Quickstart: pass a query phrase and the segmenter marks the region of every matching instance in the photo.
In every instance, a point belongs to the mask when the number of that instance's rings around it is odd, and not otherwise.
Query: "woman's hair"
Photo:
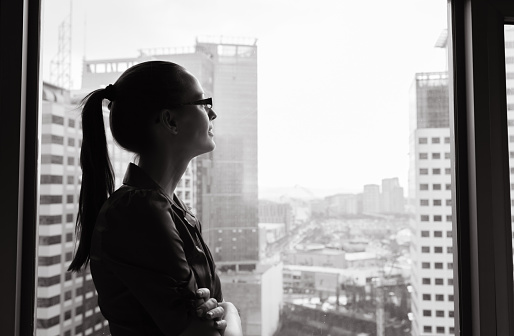
[[[177,104],[184,91],[189,74],[184,68],[174,63],[162,61],[150,61],[135,65],[125,71],[114,84],[94,91],[87,95],[82,101],[82,129],[83,135],[80,158],[82,177],[76,228],[76,233],[79,238],[79,243],[74,258],[69,267],[68,271],[79,271],[82,267],[86,267],[90,259],[90,250],[91,240],[96,219],[103,204],[114,191],[114,174],[109,157],[104,123],[103,106],[103,99],[109,99],[110,121],[110,126],[113,137],[119,145],[129,151],[139,154],[145,151],[149,144],[148,139],[149,126],[160,110]]]

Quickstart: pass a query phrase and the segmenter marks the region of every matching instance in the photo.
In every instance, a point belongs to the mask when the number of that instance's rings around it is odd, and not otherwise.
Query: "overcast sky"
[[[197,36],[232,36],[253,37],[258,39],[259,184],[261,188],[300,185],[309,188],[337,189],[342,191],[359,192],[364,184],[380,184],[382,178],[399,177],[402,185],[407,190],[409,119],[409,90],[416,72],[441,71],[446,70],[446,52],[433,46],[447,24],[445,0],[375,0],[359,1],[337,0],[161,0],[73,0],[72,59],[74,87],[79,88],[82,59],[136,57],[140,48],[192,46]],[[70,0],[43,0],[43,78],[48,79],[50,61],[57,52],[57,27],[69,12]]]

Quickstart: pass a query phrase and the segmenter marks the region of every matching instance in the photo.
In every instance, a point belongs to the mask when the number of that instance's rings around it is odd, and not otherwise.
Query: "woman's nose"
[[[212,120],[216,119],[217,117],[217,115],[212,108],[209,111],[209,119]]]

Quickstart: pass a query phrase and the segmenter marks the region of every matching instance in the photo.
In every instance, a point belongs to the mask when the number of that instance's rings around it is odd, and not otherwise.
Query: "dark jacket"
[[[201,225],[187,208],[175,195],[173,200],[169,199],[159,186],[138,166],[130,164],[121,187],[105,202],[98,216],[93,235],[91,247],[91,272],[98,295],[98,303],[102,313],[109,323],[112,336],[153,335],[179,335],[194,317],[195,309],[195,293],[198,288],[209,288],[212,296],[219,301],[223,300],[219,278],[216,274],[212,256],[201,235]]]

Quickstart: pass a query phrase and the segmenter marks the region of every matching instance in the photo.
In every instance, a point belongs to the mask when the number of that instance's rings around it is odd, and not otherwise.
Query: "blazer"
[[[201,224],[175,194],[171,200],[163,191],[141,168],[131,163],[127,170],[122,187],[115,191],[103,205],[96,221],[91,243],[90,264],[91,273],[98,295],[98,304],[102,313],[109,323],[112,336],[153,335],[179,335],[195,317],[195,293],[198,288],[209,288],[212,296],[219,301],[223,300],[220,281],[215,271],[215,265],[211,254],[201,235]]]

